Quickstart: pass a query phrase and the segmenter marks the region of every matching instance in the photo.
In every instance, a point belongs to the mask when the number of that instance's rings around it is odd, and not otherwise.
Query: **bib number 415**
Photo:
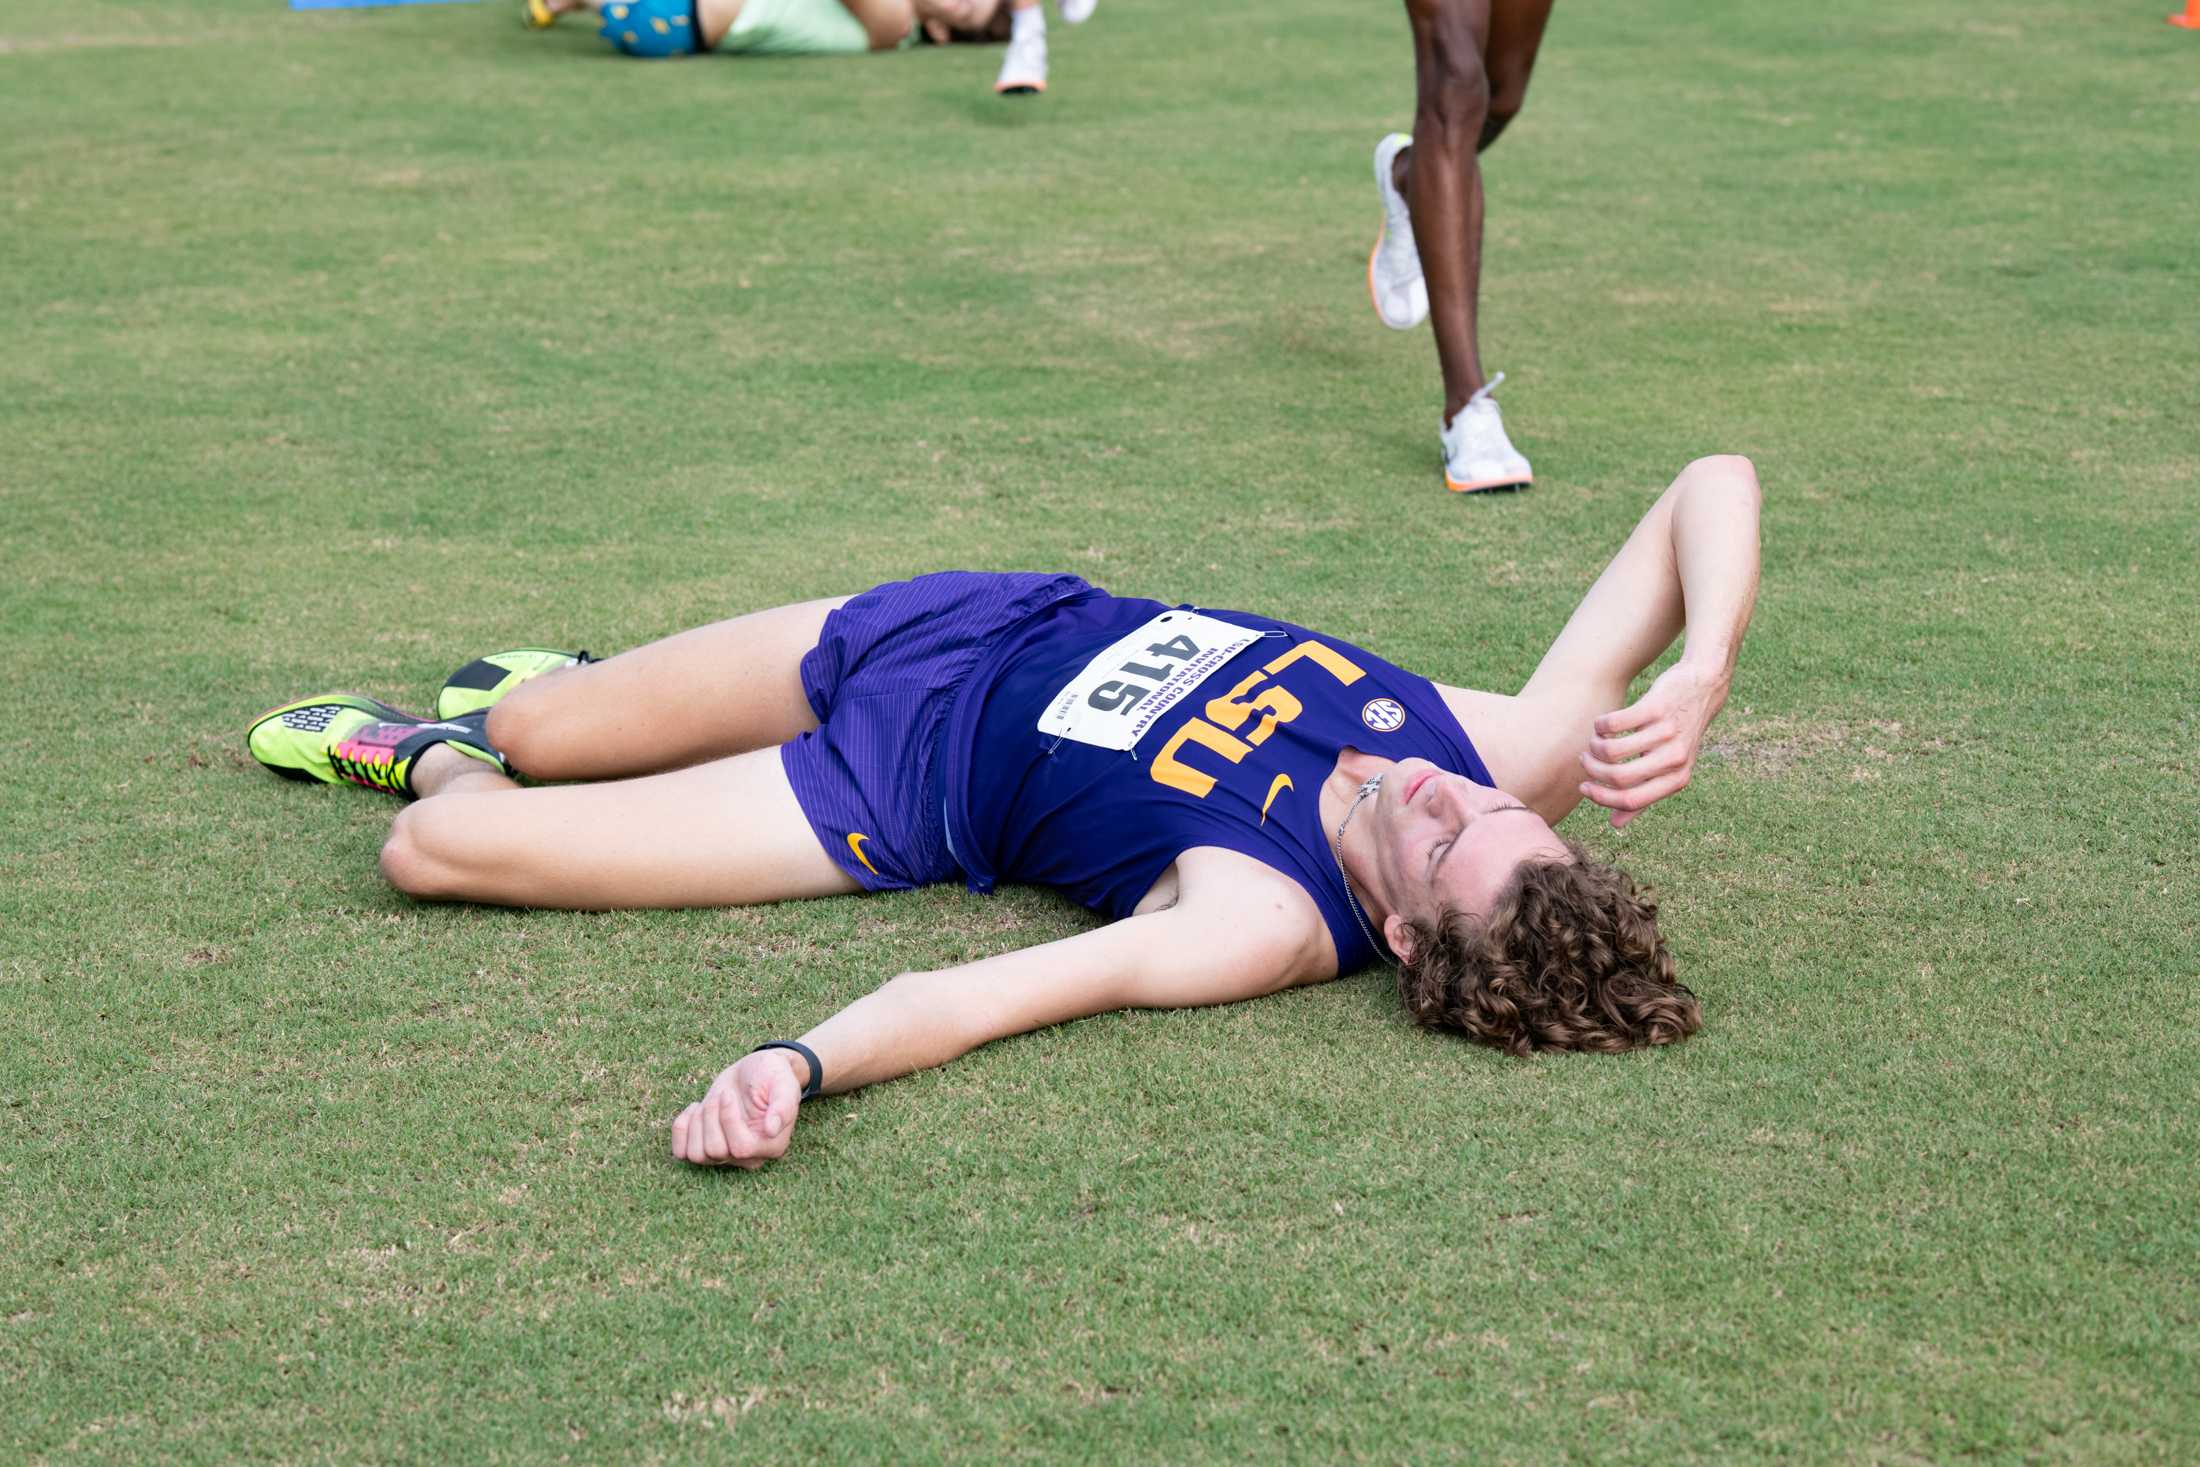
[[[1178,668],[1165,665],[1167,659],[1174,659],[1180,664],[1195,658],[1200,649],[1190,638],[1180,634],[1166,641],[1152,644],[1143,649],[1144,655],[1164,664],[1157,666],[1135,661],[1125,661],[1118,670],[1132,677],[1105,682],[1093,689],[1086,701],[1090,707],[1105,713],[1126,712],[1176,672]]]
[[[1174,610],[1158,615],[1100,652],[1052,698],[1037,724],[1041,734],[1119,751],[1132,750],[1157,721],[1238,653],[1259,639],[1260,633],[1190,610]]]

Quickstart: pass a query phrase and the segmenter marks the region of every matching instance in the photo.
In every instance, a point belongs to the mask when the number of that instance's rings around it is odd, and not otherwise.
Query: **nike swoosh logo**
[[[1261,817],[1259,824],[1264,825],[1269,809],[1281,793],[1294,787],[1291,779],[1288,774],[1277,774],[1271,784],[1261,809]]]
[[[865,854],[861,846],[870,839],[866,834],[850,833],[846,839],[851,851],[858,861],[875,875],[880,874]]]

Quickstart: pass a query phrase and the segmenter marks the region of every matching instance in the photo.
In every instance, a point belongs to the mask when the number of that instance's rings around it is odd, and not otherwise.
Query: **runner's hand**
[[[676,1157],[698,1165],[731,1165],[752,1169],[785,1153],[799,1109],[801,1088],[792,1053],[784,1050],[764,1050],[748,1055],[719,1074],[702,1100],[684,1109],[673,1123],[672,1151]]]
[[[1688,787],[1705,729],[1726,701],[1728,678],[1721,672],[1699,668],[1683,659],[1658,677],[1642,698],[1630,707],[1599,716],[1581,762],[1588,777],[1579,788],[1584,797],[1611,810],[1611,827],[1622,828],[1649,805]]]

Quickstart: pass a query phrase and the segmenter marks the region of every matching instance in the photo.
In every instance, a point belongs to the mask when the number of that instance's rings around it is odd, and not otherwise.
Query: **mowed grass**
[[[1539,487],[1513,498],[1452,499],[1439,486],[1433,352],[1376,324],[1364,298],[1371,144],[1411,120],[1411,58],[1398,6],[1117,0],[1056,44],[1056,90],[1034,104],[993,100],[990,51],[805,63],[625,64],[577,29],[527,36],[502,4],[295,16],[273,4],[15,0],[0,19],[0,758],[0,1460],[1248,1459],[2170,1463],[2200,1459],[2200,1036],[2193,565],[2200,554],[2200,40],[2160,23],[2169,2],[1870,0],[1840,8],[1637,0],[1559,5],[1528,110],[1493,155],[1485,349]],[[417,705],[459,660],[513,642],[619,648],[720,615],[946,566],[1071,568],[1117,590],[1291,615],[1449,681],[1512,686],[1651,496],[1689,456],[1752,453],[1767,487],[1764,594],[1738,686],[1692,792],[1615,837],[1584,812],[1568,828],[1654,883],[1708,1029],[1673,1052],[1519,1062],[1414,1030],[1379,972],[1224,1010],[1110,1016],[1000,1044],[945,1069],[809,1108],[787,1159],[759,1174],[697,1173],[666,1159],[669,1116],[758,1039],[796,1033],[887,977],[1072,933],[1090,919],[1047,894],[929,892],[750,911],[585,915],[414,906],[376,878],[386,801],[273,781],[241,754],[243,722],[275,701],[338,685]]]

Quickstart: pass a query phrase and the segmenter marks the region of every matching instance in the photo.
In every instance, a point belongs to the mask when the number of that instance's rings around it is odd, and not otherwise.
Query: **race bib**
[[[1262,633],[1190,611],[1176,610],[1162,613],[1100,653],[1052,699],[1037,723],[1040,733],[1115,751],[1131,751],[1164,715],[1239,652],[1261,639]]]

